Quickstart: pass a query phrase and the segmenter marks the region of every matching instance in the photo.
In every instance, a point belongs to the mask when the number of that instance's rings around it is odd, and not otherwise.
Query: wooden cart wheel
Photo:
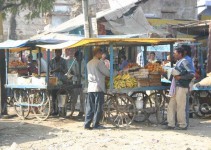
[[[48,92],[44,90],[45,91],[41,91],[37,90],[36,92],[35,90],[35,95],[32,101],[34,105],[35,104],[39,105],[37,106],[33,106],[33,112],[38,120],[42,120],[42,121],[47,119],[49,117],[51,110],[51,104],[50,97]]]
[[[150,101],[148,105],[151,107],[152,113],[151,111],[148,119],[151,123],[159,124],[164,122],[165,120],[166,122],[167,116],[167,102],[166,104],[167,99],[165,95],[163,93],[159,92],[154,92],[156,93],[153,93],[149,95],[149,99]]]
[[[14,93],[13,99],[14,103],[14,108],[17,115],[22,119],[28,118],[26,117],[29,115],[30,111],[30,102],[28,94],[26,90],[16,89],[15,89],[13,93]]]
[[[109,119],[112,123],[118,127],[124,127],[130,125],[133,121],[135,116],[136,110],[135,105],[133,99],[125,94],[116,94],[110,104],[108,113],[109,117]]]
[[[113,97],[112,96],[114,95],[109,94],[105,93],[107,94],[104,94],[104,99],[103,112],[103,116],[101,122],[104,124],[109,123],[109,109],[112,107],[109,105],[112,105],[112,101],[111,103]]]
[[[136,107],[136,113],[134,119],[135,122],[144,122],[148,117],[148,115],[145,110],[146,106],[146,105],[149,101],[149,96],[144,92],[135,92],[129,97],[132,97],[133,101],[134,100]],[[142,105],[141,103],[142,100]]]

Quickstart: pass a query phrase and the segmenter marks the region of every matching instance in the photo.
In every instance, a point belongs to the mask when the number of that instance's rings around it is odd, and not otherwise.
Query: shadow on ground
[[[32,141],[36,141],[41,140],[54,138],[55,137],[51,134],[48,133],[59,131],[58,130],[58,129],[45,126],[41,125],[33,124],[25,122],[20,122],[9,120],[1,120],[0,125],[0,147],[3,146],[9,146],[14,142],[18,144],[19,144]]]

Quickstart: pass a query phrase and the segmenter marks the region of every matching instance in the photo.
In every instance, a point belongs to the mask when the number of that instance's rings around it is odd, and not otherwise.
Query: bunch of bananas
[[[132,88],[137,86],[137,82],[135,78],[130,76],[129,74],[125,74],[123,75],[118,75],[115,77],[114,78],[114,88],[118,89],[125,88]]]

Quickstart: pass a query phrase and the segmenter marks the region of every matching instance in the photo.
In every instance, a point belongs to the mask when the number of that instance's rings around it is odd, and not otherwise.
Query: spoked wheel
[[[109,116],[109,109],[111,109],[111,106],[109,105],[112,105],[112,102],[110,102],[114,99],[112,99],[112,95],[110,94],[106,94],[108,93],[104,94],[104,98],[103,113],[103,117],[101,121],[104,125],[105,124],[109,122],[109,118],[108,120]]]
[[[130,125],[133,121],[135,116],[136,111],[135,104],[132,98],[124,94],[118,94],[116,95],[115,95],[113,100],[111,102],[108,115],[109,115],[109,119],[112,123],[118,127],[122,127]]]
[[[17,89],[15,90],[14,91],[13,99],[14,103],[14,108],[17,115],[22,119],[24,119],[29,115],[30,111],[30,102],[28,94],[29,93],[25,90],[19,90]]]
[[[149,101],[149,96],[144,92],[134,92],[131,96],[135,103],[136,107],[136,111],[134,119],[135,122],[144,122],[148,117],[148,116],[145,110],[147,102]]]
[[[198,92],[194,91],[191,96],[192,96],[192,102],[190,106],[190,107],[195,115],[198,117],[205,117],[205,113],[203,112],[201,108],[203,107],[201,105],[204,103],[209,103],[209,101],[211,98],[211,94],[207,91],[200,91]]]
[[[51,110],[51,103],[48,92],[46,91],[34,91],[34,96],[32,101],[33,103],[33,112],[35,115],[37,119],[41,120],[45,120],[49,117]]]
[[[167,117],[167,108],[166,104],[167,106],[166,99],[167,99],[165,95],[163,93],[159,92],[156,92],[149,95],[149,100],[150,100],[149,104],[151,108],[151,110],[148,120],[152,123],[159,124],[165,121],[166,121]]]
[[[75,107],[77,102],[78,95],[80,94],[80,89],[74,89],[70,91],[71,92],[66,91],[67,99],[68,97],[67,102],[67,107],[69,111],[70,109],[70,116],[74,116],[73,115],[75,111]]]

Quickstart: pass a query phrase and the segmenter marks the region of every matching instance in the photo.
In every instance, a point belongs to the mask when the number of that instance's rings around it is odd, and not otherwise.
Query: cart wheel
[[[199,91],[194,91],[192,94],[192,104],[190,106],[190,110],[191,108],[193,112],[197,117],[201,117],[200,118],[205,116],[205,114],[201,112],[201,108],[200,110],[201,106],[200,99],[200,91],[198,92]],[[207,92],[207,96],[205,97],[210,98],[211,97],[209,92]],[[205,92],[204,90],[203,92]]]
[[[149,105],[151,108],[151,112],[149,112],[150,114],[148,120],[152,123],[159,124],[164,122],[165,120],[166,122],[167,116],[167,102],[166,104],[167,99],[165,95],[163,93],[159,92],[156,92],[149,95],[149,101],[150,99]]]
[[[70,110],[70,115],[68,116],[73,116],[74,112],[75,112],[75,108],[77,101],[78,100],[75,101],[74,99],[77,99],[78,95],[79,94],[75,94],[73,89],[72,91],[71,89],[71,92],[66,91],[67,97],[68,98],[67,101],[67,109]]]
[[[135,116],[136,110],[134,102],[132,98],[124,94],[117,94],[119,95],[115,95],[114,98],[109,105],[109,112],[108,110],[109,119],[112,123],[118,127],[122,127],[130,125],[133,121]]]
[[[13,98],[14,104],[14,108],[17,115],[22,119],[24,119],[29,115],[30,111],[30,102],[27,91],[23,90],[14,90],[14,94]]]
[[[44,91],[37,91],[36,90],[35,95],[32,101],[34,103],[32,104],[37,104],[37,106],[33,106],[33,112],[35,115],[37,119],[42,120],[42,121],[47,119],[49,117],[51,110],[51,103],[50,98],[48,92]]]
[[[103,117],[101,121],[103,124],[109,123],[109,107],[111,107],[110,104],[111,106],[112,96],[111,94],[104,94],[104,98],[103,113]]]
[[[144,109],[146,108],[147,101],[148,103],[149,101],[149,96],[144,92],[134,92],[131,96],[135,103],[136,107],[136,113],[134,119],[135,122],[144,122],[148,117],[148,115]]]

